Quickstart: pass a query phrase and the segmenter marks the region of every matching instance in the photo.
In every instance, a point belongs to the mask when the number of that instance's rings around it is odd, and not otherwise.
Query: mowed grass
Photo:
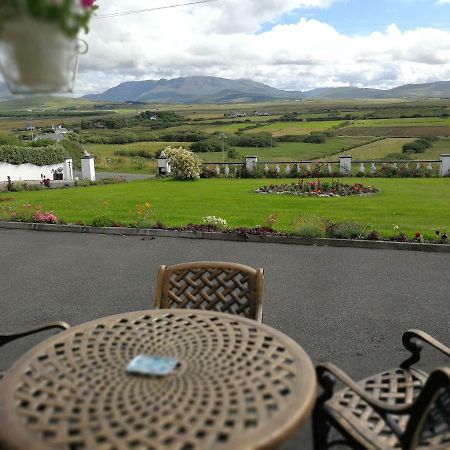
[[[260,148],[238,147],[235,148],[239,156],[233,160],[228,160],[225,153],[226,161],[241,161],[244,156],[257,155],[259,161],[299,161],[320,159],[339,152],[343,149],[351,148],[368,142],[370,139],[358,137],[336,137],[328,140],[323,144],[310,144],[301,142],[287,143],[278,143],[274,148]],[[222,156],[221,152],[197,153],[205,162],[222,162]]]
[[[247,131],[248,133],[269,132],[274,136],[297,135],[306,135],[312,132],[324,131],[340,125],[343,121],[318,121],[314,122],[277,122]]]
[[[290,183],[295,180],[228,179],[201,180],[194,182],[182,182],[171,180],[158,180],[140,181],[124,184],[60,190],[50,190],[9,194],[13,201],[1,203],[19,206],[25,203],[40,205],[43,210],[51,210],[66,221],[90,223],[95,216],[107,214],[115,220],[125,223],[133,223],[136,219],[136,204],[151,203],[157,218],[167,225],[176,226],[201,222],[203,216],[214,215],[224,218],[231,227],[262,225],[271,213],[278,214],[278,221],[275,226],[278,230],[292,231],[292,220],[302,214],[324,216],[336,221],[351,221],[360,223],[377,230],[388,237],[392,236],[394,223],[411,236],[416,231],[431,237],[435,229],[441,229],[445,226],[450,227],[450,178],[435,179],[372,179],[363,181],[366,185],[370,184],[380,189],[379,194],[363,197],[355,196],[340,198],[305,198],[293,196],[256,194],[254,189],[267,184]],[[360,177],[340,180],[346,183],[362,182]]]

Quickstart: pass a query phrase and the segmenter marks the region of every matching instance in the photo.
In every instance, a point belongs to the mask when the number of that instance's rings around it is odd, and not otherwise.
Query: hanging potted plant
[[[78,34],[81,30],[88,31],[88,23],[96,7],[95,0],[2,0],[0,4],[0,69],[9,88],[12,93],[36,93],[73,92],[74,83],[78,64],[78,55],[82,53]],[[86,43],[83,51],[87,51]]]

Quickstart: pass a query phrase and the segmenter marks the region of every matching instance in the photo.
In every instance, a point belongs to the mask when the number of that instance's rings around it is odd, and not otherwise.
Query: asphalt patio
[[[315,364],[326,361],[333,361],[357,379],[396,365],[408,355],[401,347],[401,333],[410,328],[418,328],[428,332],[448,345],[450,338],[450,255],[446,253],[429,253],[406,251],[319,247],[164,238],[149,238],[12,230],[0,229],[1,268],[0,273],[1,304],[0,329],[5,332],[17,330],[54,320],[65,320],[73,325],[104,316],[126,311],[151,309],[158,265],[200,260],[219,260],[237,262],[265,269],[264,322],[290,336],[304,348]],[[4,369],[38,340],[31,337],[1,350],[0,368]],[[282,450],[312,449],[309,423]],[[421,367],[428,369],[449,363],[434,351],[426,349]]]

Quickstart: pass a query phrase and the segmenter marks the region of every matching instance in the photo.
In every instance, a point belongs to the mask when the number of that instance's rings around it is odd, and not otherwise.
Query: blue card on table
[[[178,361],[173,358],[162,357],[142,355],[138,355],[127,365],[126,371],[129,373],[145,375],[161,376],[165,376],[171,374],[177,365]]]

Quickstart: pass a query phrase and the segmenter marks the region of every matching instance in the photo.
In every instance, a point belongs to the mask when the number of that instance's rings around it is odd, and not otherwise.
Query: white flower
[[[203,224],[208,225],[215,226],[218,228],[226,228],[228,225],[226,220],[222,218],[214,216],[207,216],[202,218],[202,220]]]
[[[200,178],[202,164],[200,158],[196,154],[181,147],[172,149],[169,145],[164,151],[168,158],[169,162],[174,178],[181,180],[196,180]]]

